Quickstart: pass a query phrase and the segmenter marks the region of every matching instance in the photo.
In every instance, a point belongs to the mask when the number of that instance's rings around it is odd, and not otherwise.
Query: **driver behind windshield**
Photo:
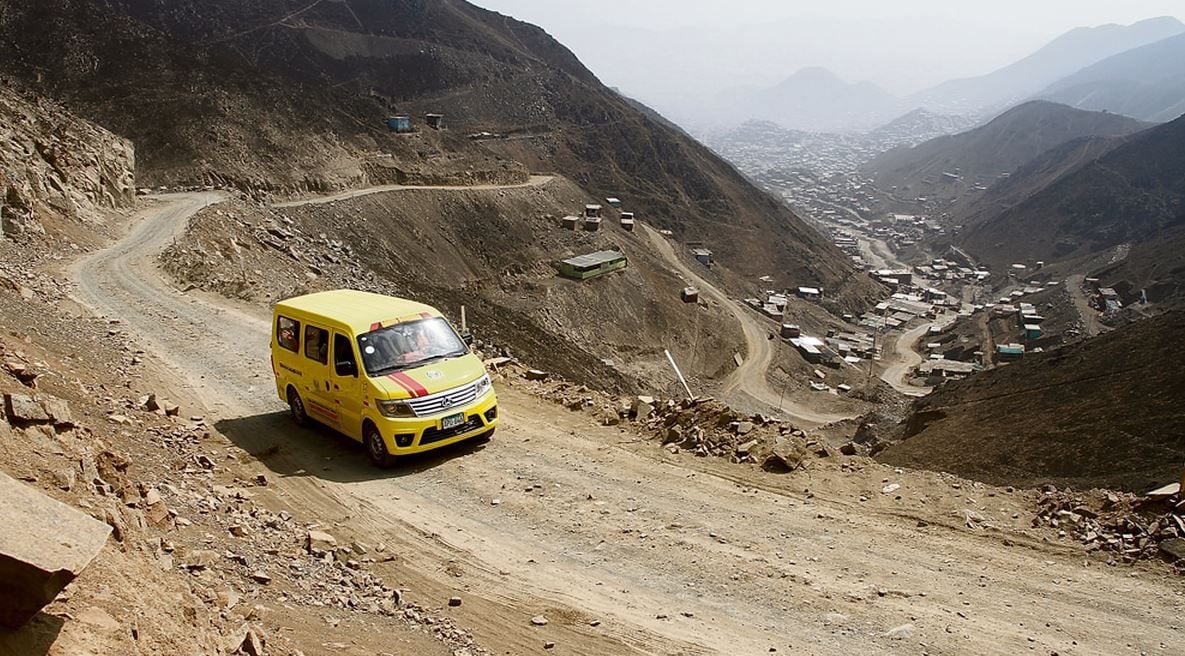
[[[461,356],[468,352],[464,343],[448,323],[443,318],[435,317],[381,328],[358,337],[358,342],[365,368],[369,375],[381,375],[403,369],[412,368],[436,359]]]

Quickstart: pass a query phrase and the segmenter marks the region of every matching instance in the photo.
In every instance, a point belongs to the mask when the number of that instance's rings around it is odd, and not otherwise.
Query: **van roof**
[[[374,329],[376,323],[387,325],[419,315],[441,316],[440,312],[431,306],[410,300],[355,290],[342,289],[303,295],[281,301],[275,306],[278,312],[286,308],[323,317],[346,325],[357,334],[362,334]]]

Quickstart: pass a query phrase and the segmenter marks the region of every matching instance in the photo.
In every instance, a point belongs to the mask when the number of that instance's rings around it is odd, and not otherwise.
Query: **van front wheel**
[[[310,422],[305,407],[301,398],[294,388],[288,387],[287,398],[292,419],[299,427],[307,427]]]
[[[374,465],[385,470],[395,465],[395,457],[389,453],[385,442],[379,430],[373,424],[367,423],[364,428],[364,442],[369,458]]]

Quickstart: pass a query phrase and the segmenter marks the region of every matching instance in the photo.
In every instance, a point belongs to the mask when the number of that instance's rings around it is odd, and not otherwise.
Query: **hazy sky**
[[[833,0],[806,2],[796,0],[473,0],[479,5],[541,26],[575,52],[607,84],[636,92],[645,79],[608,53],[624,39],[647,38],[641,30],[703,34],[705,29],[747,36],[779,24],[786,27],[788,38],[814,42],[780,56],[785,60],[737,71],[737,82],[744,84],[771,84],[804,66],[825,65],[850,81],[870,80],[895,93],[911,93],[949,78],[981,74],[1017,60],[1070,28],[1111,23],[1129,24],[1147,18],[1167,15],[1185,19],[1185,0],[993,0],[985,3],[962,0]],[[754,49],[756,42],[741,36],[733,41],[737,50]],[[811,29],[795,31],[795,26],[811,25]],[[834,48],[827,48],[827,39],[834,39]]]

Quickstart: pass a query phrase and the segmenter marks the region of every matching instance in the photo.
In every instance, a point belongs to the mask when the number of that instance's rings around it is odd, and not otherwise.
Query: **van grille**
[[[454,409],[462,407],[477,399],[477,381],[473,382],[444,392],[419,398],[411,399],[407,401],[417,416],[424,417],[444,413]]]

